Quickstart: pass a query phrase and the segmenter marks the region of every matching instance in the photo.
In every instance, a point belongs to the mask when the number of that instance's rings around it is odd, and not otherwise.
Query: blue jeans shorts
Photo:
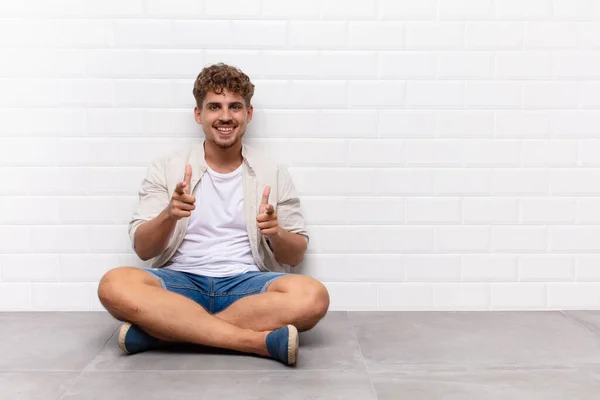
[[[288,274],[283,273],[254,271],[227,277],[211,277],[160,268],[145,268],[143,269],[159,279],[162,287],[166,290],[180,294],[196,302],[211,314],[221,312],[237,300],[248,296],[265,292],[269,284],[278,278]]]

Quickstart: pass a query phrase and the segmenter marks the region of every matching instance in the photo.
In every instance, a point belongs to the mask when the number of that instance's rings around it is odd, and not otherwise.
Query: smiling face
[[[233,93],[225,89],[219,94],[212,91],[207,92],[202,104],[201,108],[197,107],[194,110],[196,122],[201,124],[206,137],[206,141],[211,142],[223,150],[231,148],[238,144],[245,133],[247,124],[251,121],[253,112],[253,107],[247,105],[241,95]]]

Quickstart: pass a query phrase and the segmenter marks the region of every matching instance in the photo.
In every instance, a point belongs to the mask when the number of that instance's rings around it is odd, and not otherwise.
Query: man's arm
[[[145,261],[161,254],[167,247],[171,236],[178,220],[191,215],[191,211],[195,209],[195,196],[190,195],[191,177],[191,167],[188,163],[183,181],[178,183],[169,204],[158,216],[151,220],[140,225],[135,232],[134,239],[134,247],[137,254],[141,259]]]
[[[272,248],[276,260],[281,263],[293,266],[300,264],[304,259],[304,255],[307,248],[307,239],[302,235],[289,232],[279,226],[276,234],[270,237],[268,241]]]
[[[293,266],[300,264],[304,258],[304,254],[307,248],[307,241],[305,237],[299,234],[292,233],[279,226],[278,220],[273,205],[268,203],[271,188],[267,185],[264,191],[257,218],[258,226],[261,232],[265,237],[272,249],[276,260],[281,263]]]

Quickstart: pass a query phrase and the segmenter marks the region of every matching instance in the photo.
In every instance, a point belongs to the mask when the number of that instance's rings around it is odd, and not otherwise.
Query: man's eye
[[[215,110],[218,109],[218,106],[214,105],[213,105],[209,106],[210,111],[211,110]]]
[[[233,108],[237,110],[241,109],[241,106],[239,105],[234,105]]]

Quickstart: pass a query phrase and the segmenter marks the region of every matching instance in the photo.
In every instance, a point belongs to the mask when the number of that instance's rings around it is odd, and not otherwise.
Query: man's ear
[[[198,107],[194,107],[194,113],[195,121],[199,124],[201,125],[202,124],[201,120],[200,111]]]
[[[251,104],[248,110],[248,115],[247,122],[250,122],[252,119],[253,115],[253,111],[254,109],[252,105]]]

